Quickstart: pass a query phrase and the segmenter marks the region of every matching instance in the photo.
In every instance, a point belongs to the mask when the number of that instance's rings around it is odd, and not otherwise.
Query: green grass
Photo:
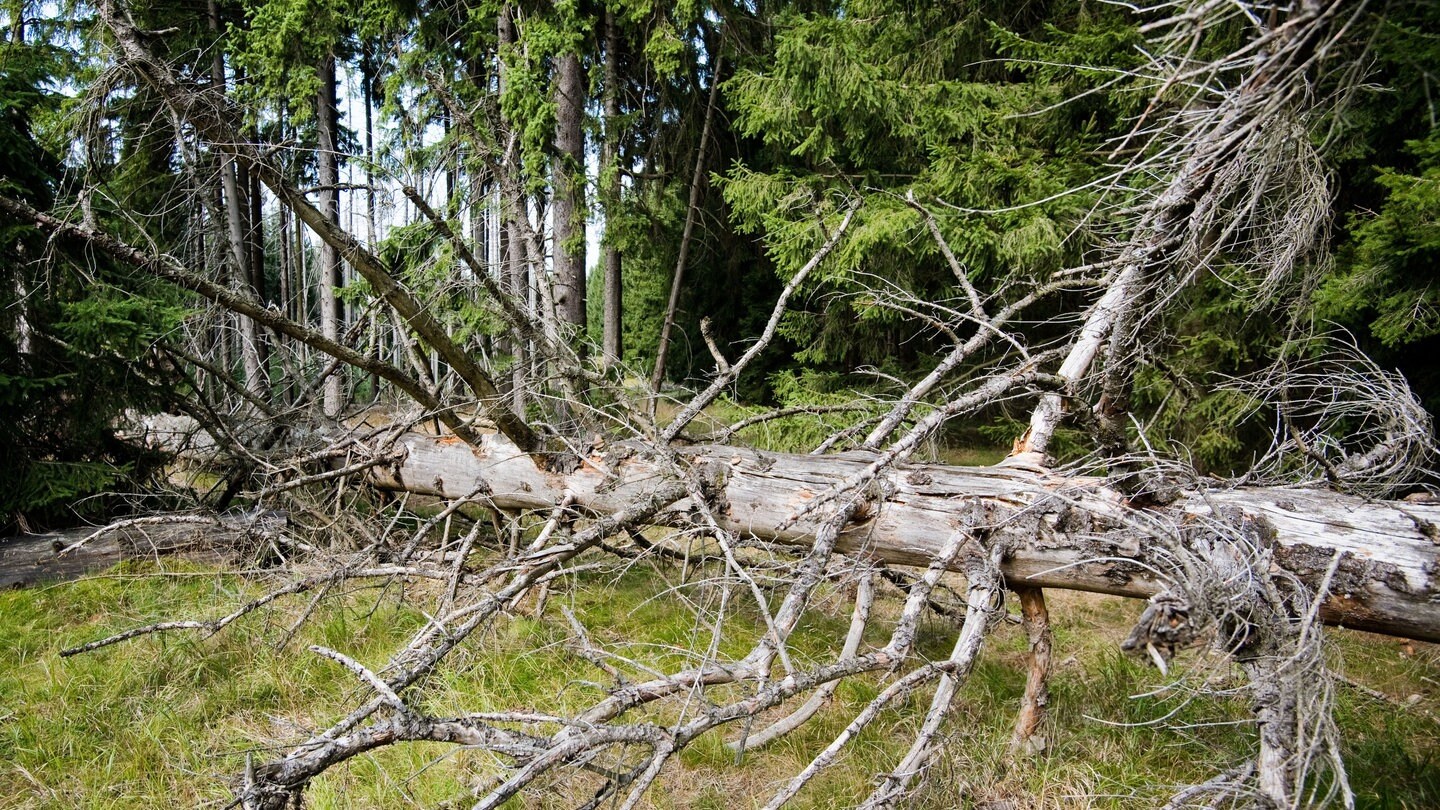
[[[766,421],[744,428],[729,440],[748,447],[775,452],[808,453],[838,431],[852,427],[859,420],[868,418],[864,412],[846,412],[799,414]],[[914,457],[914,461],[966,466],[992,465],[1003,459],[1010,450],[1009,439],[1022,433],[1025,426],[1017,424],[1014,436],[998,441],[973,429],[964,430],[951,441],[926,443]],[[688,431],[697,436],[713,435],[744,419],[772,412],[772,407],[743,404],[722,396],[696,416]],[[864,399],[859,392],[840,391],[817,395],[816,405],[848,405]],[[680,409],[673,400],[663,398],[657,406],[657,417],[661,425],[672,421]],[[855,439],[864,438],[863,431]]]
[[[6,808],[224,806],[249,751],[263,761],[272,746],[294,741],[335,720],[367,695],[348,671],[304,649],[321,643],[376,668],[425,620],[418,608],[399,602],[400,588],[355,587],[326,601],[284,650],[275,647],[309,596],[246,617],[212,639],[187,632],[148,637],[65,660],[58,650],[156,620],[217,616],[273,585],[172,562],[164,573],[145,563],[74,583],[0,594],[0,805]],[[1174,785],[1203,779],[1248,756],[1254,738],[1243,695],[1227,697],[1159,689],[1171,679],[1116,650],[1139,604],[1078,594],[1051,593],[1057,633],[1049,746],[1043,755],[1011,764],[1004,753],[1023,683],[1024,638],[1013,625],[998,629],[957,701],[932,786],[918,797],[919,807],[974,807],[1005,798],[1022,807],[1150,807],[1163,800]],[[679,595],[708,615],[720,601],[717,585],[679,582],[679,569],[641,563],[620,572],[598,572],[557,582],[543,615],[503,620],[429,683],[421,701],[436,714],[532,707],[559,712],[595,701],[606,675],[567,651],[562,605],[584,620],[597,644],[655,665],[680,667],[709,642],[711,626],[680,606]],[[1440,807],[1440,653],[1437,648],[1336,630],[1333,634],[1336,661],[1351,678],[1410,704],[1383,703],[1342,684],[1337,699],[1351,777],[1362,808]],[[781,782],[809,761],[882,686],[877,680],[843,683],[831,708],[793,735],[737,764],[719,736],[704,737],[682,755],[650,799],[652,807],[742,808],[761,805]],[[496,763],[482,754],[436,745],[408,745],[364,755],[318,778],[306,796],[309,808],[469,807],[473,791],[497,775]],[[791,806],[817,808],[851,805],[902,755],[929,701],[925,693],[887,711]],[[843,634],[849,607],[840,594],[824,593],[825,612],[814,614],[797,634],[795,656],[820,661]],[[736,590],[731,596],[722,652],[739,655],[759,633],[758,617]],[[562,780],[521,795],[515,806],[567,806],[588,789],[584,779]],[[932,616],[922,627],[921,650],[930,657],[947,653],[955,631]],[[1227,665],[1190,653],[1194,671],[1209,667],[1220,686],[1240,685]]]

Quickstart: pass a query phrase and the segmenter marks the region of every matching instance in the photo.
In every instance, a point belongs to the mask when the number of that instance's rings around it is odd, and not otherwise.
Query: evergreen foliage
[[[154,382],[165,373],[154,367],[152,347],[184,315],[175,294],[139,280],[93,255],[51,242],[34,227],[0,220],[0,414],[0,523],[35,526],[102,514],[114,499],[97,496],[149,471],[142,455],[116,438],[115,424],[127,408],[159,408],[164,400]],[[11,43],[0,45],[0,172],[0,191],[44,209],[52,205],[61,182],[61,161],[41,144],[45,136],[32,125],[57,109],[62,100],[49,88],[64,68],[64,55],[49,47]],[[145,366],[150,379],[135,372]]]
[[[935,344],[916,336],[912,316],[892,305],[894,298],[941,303],[959,295],[955,280],[907,195],[930,208],[955,254],[976,282],[993,287],[1009,280],[1041,280],[1082,257],[1091,242],[1085,220],[1094,196],[1062,193],[1091,181],[1100,170],[1094,152],[1123,112],[1124,94],[1098,95],[1072,105],[1058,104],[1085,84],[1049,63],[1122,62],[1134,34],[1110,13],[1096,17],[1064,3],[1045,9],[939,4],[923,7],[882,1],[845,4],[844,12],[780,15],[773,52],[744,69],[726,85],[740,134],[763,145],[754,158],[738,162],[722,179],[726,201],[741,232],[764,237],[768,257],[781,279],[793,273],[814,248],[813,213],[836,195],[861,194],[867,199],[850,239],[814,279],[815,293],[785,321],[785,335],[799,348],[794,361],[819,369],[841,370],[870,365],[893,375],[924,365]],[[1080,33],[1061,33],[1073,23]],[[869,294],[877,286],[890,296]]]
[[[363,165],[392,214],[374,249],[463,345],[505,372],[519,358],[448,241],[395,198],[398,182],[447,188],[441,211],[456,233],[473,234],[478,210],[492,204],[506,154],[517,155],[527,225],[541,230],[535,267],[547,268],[557,247],[544,234],[552,204],[556,60],[576,53],[589,80],[586,114],[590,145],[613,137],[620,193],[589,194],[592,221],[603,211],[604,240],[624,256],[624,357],[639,377],[652,365],[683,231],[710,86],[721,87],[679,302],[669,377],[682,384],[706,378],[715,365],[698,329],[705,317],[722,352],[737,354],[763,326],[775,294],[825,239],[825,219],[855,198],[865,200],[847,237],[794,298],[774,344],[731,389],[742,406],[828,404],[846,397],[884,396],[929,370],[951,344],[937,325],[963,294],[916,204],[928,212],[969,278],[984,290],[1023,290],[1098,258],[1108,212],[1128,205],[1124,188],[1097,189],[1130,156],[1127,133],[1152,113],[1152,87],[1139,78],[1142,19],[1124,7],[1064,0],[1030,4],[848,0],[731,5],[694,2],[434,3],[404,0],[225,0],[215,29],[206,9],[167,0],[126,4],[159,53],[198,89],[213,85],[212,56],[221,54],[236,125],[248,137],[293,144],[275,156],[298,187],[315,184],[317,64],[331,54],[364,82],[379,119],[376,154]],[[1240,470],[1268,440],[1271,417],[1223,382],[1312,349],[1291,344],[1295,324],[1338,321],[1385,364],[1400,364],[1434,409],[1440,401],[1440,379],[1426,353],[1440,343],[1440,297],[1433,273],[1440,251],[1440,145],[1430,77],[1440,58],[1440,14],[1431,3],[1399,3],[1366,12],[1375,32],[1368,88],[1310,137],[1335,147],[1334,263],[1316,269],[1309,308],[1286,308],[1259,295],[1254,281],[1222,267],[1183,290],[1144,348],[1132,402],[1150,440],[1181,448],[1207,471]],[[191,144],[151,89],[99,83],[94,95],[69,101],[57,90],[98,80],[85,41],[32,22],[27,43],[4,46],[3,190],[43,209],[76,203],[65,172],[92,187],[86,210],[122,238],[182,257],[197,271],[218,274],[223,214],[215,208],[218,152]],[[139,360],[180,317],[179,295],[43,240],[28,227],[5,224],[6,403],[42,414],[37,402],[68,403],[64,391],[144,388],[118,369]],[[262,210],[265,276],[256,289],[267,302],[280,298],[282,275],[313,262],[314,241],[285,242],[295,256],[282,268],[277,219]],[[52,413],[13,446],[52,443],[58,455],[27,449],[26,458],[94,460],[73,448],[105,443]],[[285,312],[313,325],[318,311],[313,277],[290,278]],[[956,374],[972,378],[1013,359],[1010,347],[996,345]],[[611,135],[600,110],[607,68],[614,70],[620,129]],[[352,312],[383,311],[368,284],[355,279],[343,293]],[[1229,48],[1245,31],[1208,30],[1194,58]],[[360,120],[350,114],[338,150],[359,169]],[[60,113],[86,106],[86,141],[71,145]],[[25,497],[30,509],[104,487],[93,484]],[[1037,308],[1037,320],[1091,300],[1062,294]],[[1031,349],[1066,336],[1035,327],[1025,334]],[[497,27],[506,9],[514,15],[515,41],[503,45]],[[614,53],[598,30],[608,11],[617,26]],[[591,342],[598,341],[599,295],[591,294]],[[1012,433],[1019,414],[986,413]],[[16,348],[22,320],[32,335],[28,354]],[[1177,89],[1155,104],[1190,103]],[[101,395],[108,405],[144,398]],[[442,88],[462,106],[442,104]],[[41,256],[60,260],[42,273]]]
[[[295,527],[357,538],[330,578],[308,575],[272,598],[311,592],[324,633],[347,642],[348,596],[333,614],[324,597],[371,580],[441,594],[436,611],[387,616],[420,629],[384,668],[316,646],[381,698],[318,741],[275,756],[312,762],[292,772],[248,762],[242,802],[278,806],[322,770],[410,737],[496,733],[455,760],[499,754],[518,769],[481,804],[507,802],[548,767],[580,763],[587,807],[641,793],[673,754],[733,760],[709,725],[749,726],[821,682],[863,692],[818,692],[813,706],[848,707],[862,748],[888,712],[913,716],[931,679],[944,683],[901,765],[881,773],[877,802],[898,798],[941,745],[935,736],[1008,588],[1019,590],[1030,622],[1040,583],[1133,595],[1166,585],[1151,607],[1179,603],[1252,680],[1262,790],[1302,796],[1305,763],[1339,744],[1324,704],[1299,705],[1326,670],[1315,622],[1355,617],[1378,629],[1424,602],[1424,555],[1436,526],[1392,505],[1341,501],[1404,524],[1406,565],[1356,566],[1351,525],[1281,525],[1325,510],[1237,487],[1221,507],[1203,474],[1323,480],[1354,495],[1392,497],[1432,473],[1431,419],[1358,351],[1351,366],[1323,353],[1315,321],[1337,321],[1401,365],[1440,404],[1440,367],[1415,350],[1440,347],[1440,136],[1430,84],[1440,53],[1440,5],[1405,2],[1344,14],[1215,2],[1189,15],[1116,3],[866,0],[659,4],[650,0],[108,0],[89,40],[15,17],[0,52],[0,193],[23,220],[0,220],[0,532],[115,512],[123,493],[154,492],[156,457],[126,443],[117,429],[128,411],[184,410],[216,447],[203,505],[287,503],[299,519],[266,543],[277,555],[320,550]],[[442,728],[422,708],[465,663],[440,670],[442,659],[505,623],[545,647],[521,654],[512,687],[576,654],[614,675],[616,691],[566,687],[561,704],[600,699],[576,724],[560,715],[468,715]],[[569,600],[568,627],[548,627],[542,594],[523,618],[524,595],[649,575],[696,609],[642,655],[612,668],[580,622],[628,633],[602,595]],[[589,335],[575,333],[586,286],[578,258],[588,216],[623,258],[623,366],[591,364],[600,321],[614,335],[614,303],[590,294]],[[836,582],[838,555],[861,548],[857,577],[889,580],[908,595],[890,643],[878,638],[894,601],[865,629],[870,587]],[[1014,451],[1010,467],[964,473],[915,467],[978,435]],[[424,526],[408,503],[376,507],[353,481],[380,473],[397,489],[450,501]],[[919,620],[927,605],[964,625],[953,648]],[[1344,535],[1328,568],[1294,541]],[[922,578],[873,567],[880,559],[907,567],[945,538]],[[452,474],[494,449],[465,498]],[[1325,746],[1300,751],[1276,740],[1294,724]],[[706,389],[676,412],[662,381]],[[803,463],[759,451],[862,451]],[[492,773],[488,762],[445,793],[471,795]],[[843,609],[853,594],[856,621],[837,659]],[[491,553],[480,538],[510,522],[509,544]],[[726,360],[763,344],[767,352],[740,372]],[[394,392],[402,408],[359,415],[361,409]],[[1350,27],[1376,35],[1364,44],[1326,36]],[[1297,66],[1366,65],[1360,77]],[[1038,683],[1042,632],[1026,640]],[[600,194],[574,188],[599,164]],[[1017,577],[1036,559],[1047,568],[1027,587]],[[643,564],[676,557],[680,579]],[[646,595],[630,613],[669,609]],[[743,483],[752,503],[717,496]],[[1322,599],[1367,589],[1381,600]],[[1084,455],[1084,476],[1055,468]],[[1318,405],[1287,412],[1292,392]],[[648,526],[679,529],[657,543]]]
[[[1440,407],[1440,375],[1430,358],[1440,342],[1440,300],[1435,289],[1440,258],[1440,101],[1435,90],[1435,67],[1440,64],[1440,10],[1432,3],[1394,3],[1385,8],[1371,50],[1375,58],[1366,91],[1357,99],[1341,134],[1346,148],[1337,170],[1340,186],[1337,212],[1337,265],[1315,294],[1317,317],[1341,323],[1355,333],[1362,346],[1384,365],[1400,365],[1432,412]]]

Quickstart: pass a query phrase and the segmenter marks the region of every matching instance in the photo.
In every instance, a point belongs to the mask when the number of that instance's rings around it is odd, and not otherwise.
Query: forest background
[[[1440,793],[1429,695],[1434,651],[1406,643],[1399,675],[1383,641],[1346,640],[1345,655],[1387,660],[1372,675],[1416,701],[1341,679],[1382,709],[1333,700],[1330,656],[1312,625],[1357,617],[1374,629],[1432,637],[1433,461],[1440,257],[1440,10],[1429,2],[1249,4],[789,2],[422,2],[295,0],[45,3],[5,0],[0,28],[0,514],[5,534],[122,519],[194,522],[249,538],[246,576],[214,575],[215,589],[80,585],[71,596],[134,605],[134,631],[99,610],[56,647],[14,631],[14,672],[35,675],[63,656],[175,631],[255,633],[274,648],[240,668],[248,637],[214,642],[178,680],[221,685],[184,711],[219,712],[256,747],[218,756],[237,781],[194,794],[261,808],[376,789],[339,765],[402,741],[463,745],[421,802],[666,803],[651,787],[664,769],[708,769],[771,799],[886,806],[914,795],[916,774],[932,775],[954,697],[1011,589],[1025,637],[995,642],[1030,671],[998,666],[989,714],[1020,695],[1021,723],[978,743],[975,803],[1127,799],[1179,807],[1213,794],[1243,806],[1353,803],[1343,760],[1354,761],[1362,803],[1423,806]],[[1059,631],[1091,676],[1055,693],[1067,712],[1044,724],[1051,638],[1040,588],[1005,579],[1023,562],[1063,586],[1154,598],[1128,643],[1167,676],[1176,650],[1210,641],[1179,686],[1104,651],[1129,614],[1075,601],[1065,611],[1099,629]],[[14,773],[53,801],[87,801],[111,787],[38,770],[56,748],[81,750],[62,692],[104,671],[103,657],[60,678],[13,676],[20,712],[0,701]],[[1406,573],[1363,567],[1371,548],[1298,562],[1274,512],[1366,510]],[[986,494],[950,491],[953,538],[851,557],[858,535],[958,480]],[[1140,726],[1246,728],[1239,736],[1196,734],[1216,762],[1144,754],[1144,734],[1106,736],[1073,725],[1092,702]],[[770,524],[731,525],[725,493],[790,485],[814,484]],[[124,690],[176,683],[160,654],[137,662],[96,713],[123,726]],[[812,688],[779,761],[758,756],[757,778],[724,770],[792,731],[770,711]],[[77,604],[43,594],[4,603],[16,623],[49,629]],[[1076,776],[1086,743],[1103,740],[1139,763],[1135,773]],[[1324,493],[1243,507],[1214,506],[1211,494],[1300,483]],[[1063,794],[1046,793],[1045,729],[1069,734]],[[838,783],[801,794],[852,737],[870,748]],[[1025,557],[1059,532],[1086,559],[1041,565]],[[283,651],[294,636],[339,666],[329,681]],[[490,466],[472,488],[445,450],[457,440]],[[218,597],[245,606],[205,621],[165,623]],[[249,613],[313,589],[316,598],[252,627]],[[1322,548],[1355,527],[1327,517],[1301,539]],[[110,786],[152,779],[144,765],[110,759]],[[900,742],[863,736],[893,701]],[[572,681],[560,648],[614,681]],[[1372,614],[1343,607],[1353,592],[1391,599]],[[1339,735],[1335,722],[1378,723],[1396,733]],[[919,461],[985,464],[980,473],[900,466]],[[192,753],[170,742],[156,752],[193,772]],[[1134,566],[1097,581],[1094,566],[1123,557]],[[1082,543],[1132,532],[1105,555]],[[1402,788],[1376,787],[1397,768],[1414,778]],[[706,733],[745,717],[738,740]],[[865,625],[873,604],[893,634]],[[518,711],[557,694],[563,708]],[[936,685],[928,710],[910,694]],[[545,613],[552,586],[568,603]]]
[[[675,323],[661,377],[682,385],[714,370],[699,323],[725,348],[758,334],[777,292],[811,253],[815,211],[851,195],[866,199],[849,238],[801,291],[771,347],[736,380],[734,401],[754,405],[836,404],[894,393],[944,351],[944,337],[913,329],[912,313],[888,294],[940,305],[957,295],[950,267],[923,225],[926,210],[963,266],[982,283],[1027,284],[1083,262],[1103,235],[1102,183],[1149,98],[1139,90],[1139,25],[1128,9],[1100,3],[545,5],[541,6],[302,2],[135,4],[130,12],[182,74],[238,100],[237,130],[282,146],[273,154],[295,186],[312,189],[433,308],[457,341],[521,376],[526,359],[500,336],[502,325],[465,264],[401,188],[412,187],[457,230],[471,234],[482,265],[575,329],[591,357],[641,379],[652,377],[669,311]],[[1146,349],[1133,398],[1153,442],[1181,447],[1205,471],[1243,470],[1268,441],[1268,414],[1224,381],[1268,366],[1314,324],[1333,324],[1384,367],[1400,368],[1430,410],[1440,399],[1432,357],[1440,321],[1435,284],[1437,177],[1435,10],[1419,2],[1374,6],[1361,88],[1323,134],[1333,188],[1324,265],[1302,294],[1259,299],[1222,269],[1185,290]],[[3,62],[3,190],[40,208],[70,213],[134,243],[143,243],[333,336],[361,326],[353,345],[405,366],[406,336],[375,306],[373,292],[282,209],[251,172],[198,145],[150,91],[117,78],[85,5],[11,4]],[[122,410],[171,407],[165,392],[218,382],[182,359],[195,353],[281,403],[292,399],[326,359],[296,344],[285,367],[266,345],[286,338],[200,317],[186,296],[114,262],[66,255],[26,223],[6,224],[4,366],[0,399],[12,414],[3,438],[6,521],[45,525],[114,507],[101,493],[148,469],[109,429]],[[1020,434],[1023,409],[970,419],[997,445]],[[326,389],[330,413],[382,393],[353,371],[341,390]],[[151,352],[172,350],[171,359],[138,376],[130,368]],[[1038,326],[1032,345],[1055,338]],[[71,270],[35,262],[47,254]]]

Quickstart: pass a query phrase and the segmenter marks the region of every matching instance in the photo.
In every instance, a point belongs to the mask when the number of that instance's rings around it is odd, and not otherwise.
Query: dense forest
[[[1440,92],[1440,5],[1432,2],[810,2],[290,0],[4,0],[0,23],[0,518],[6,535],[89,526],[202,525],[267,583],[223,617],[144,624],[66,649],[89,654],[141,636],[220,632],[250,614],[295,601],[295,626],[357,581],[402,589],[420,621],[365,663],[332,643],[310,648],[349,674],[354,688],[313,725],[259,742],[228,790],[247,809],[295,806],[325,772],[390,745],[443,743],[488,757],[462,802],[547,804],[543,785],[575,781],[560,806],[662,806],[665,781],[691,748],[737,761],[799,730],[826,737],[746,800],[776,808],[805,793],[892,706],[917,702],[914,728],[848,804],[890,806],[928,795],[957,702],[1010,595],[1025,635],[1020,706],[1007,757],[1043,750],[1052,640],[1045,591],[1061,588],[1151,599],[1126,645],[1167,674],[1178,651],[1200,646],[1227,662],[1243,692],[1255,752],[1153,802],[1187,807],[1353,805],[1322,623],[1440,641],[1433,415],[1440,400]],[[547,620],[589,672],[574,693],[520,695],[506,708],[451,707],[444,685],[524,616]],[[600,621],[545,604],[582,577],[646,565],[677,572],[649,595],[708,629],[641,655]],[[953,650],[922,648],[922,616],[953,624]]]

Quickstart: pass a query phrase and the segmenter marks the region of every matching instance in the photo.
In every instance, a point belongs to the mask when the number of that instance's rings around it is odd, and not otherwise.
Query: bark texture
[[[318,152],[319,208],[325,222],[337,228],[339,224],[339,178],[337,140],[338,112],[335,59],[332,55],[323,59],[318,72],[321,84],[316,101]],[[322,241],[318,285],[321,332],[327,340],[337,341],[343,328],[340,302],[336,293],[343,284],[339,248],[326,239]],[[325,381],[323,400],[325,415],[337,416],[345,404],[341,376],[332,374]]]
[[[556,97],[557,116],[555,146],[553,218],[554,224],[555,310],[559,320],[582,335],[586,324],[586,271],[584,165],[584,130],[585,75],[578,54],[565,54],[559,61]]]
[[[233,562],[264,543],[267,536],[284,529],[287,516],[278,512],[261,512],[223,518],[204,516],[175,516],[126,520],[112,527],[76,529],[0,539],[0,590],[25,587],[49,582],[67,580],[102,571],[126,560],[181,555],[208,562]]]
[[[607,369],[623,360],[622,329],[623,304],[622,295],[622,261],[613,230],[614,215],[618,212],[622,193],[619,163],[621,133],[619,99],[619,36],[613,12],[607,9],[604,16],[605,34],[604,107],[605,140],[602,145],[602,170],[605,174],[603,202],[608,214],[606,218],[606,238],[604,248],[602,337],[602,366]]]
[[[883,493],[876,507],[842,531],[836,549],[894,564],[926,566],[939,556],[944,545],[979,507],[990,524],[989,541],[1011,544],[1001,571],[1013,586],[1061,588],[1140,598],[1156,595],[1180,577],[1170,561],[1173,544],[1200,546],[1214,543],[1213,522],[1242,523],[1260,539],[1273,567],[1318,590],[1338,554],[1339,562],[1319,614],[1326,623],[1428,641],[1440,641],[1440,603],[1433,578],[1440,554],[1440,505],[1366,500],[1321,490],[1297,488],[1186,488],[1167,506],[1135,507],[1103,479],[1065,476],[1016,464],[973,468],[909,463],[875,470],[875,456],[865,453],[818,456],[771,454],[731,447],[687,447],[681,453],[711,481],[712,508],[726,528],[765,540],[809,547],[829,510],[805,507],[818,501]],[[543,469],[502,436],[491,435],[476,449],[453,437],[406,434],[404,462],[372,472],[375,485],[457,499],[484,490],[496,506],[508,509],[549,509],[569,491],[578,507],[597,513],[614,513],[655,485],[659,465],[625,446],[614,446]],[[689,499],[672,505],[655,522],[685,523],[695,505]],[[960,571],[987,549],[964,547],[951,568]]]

